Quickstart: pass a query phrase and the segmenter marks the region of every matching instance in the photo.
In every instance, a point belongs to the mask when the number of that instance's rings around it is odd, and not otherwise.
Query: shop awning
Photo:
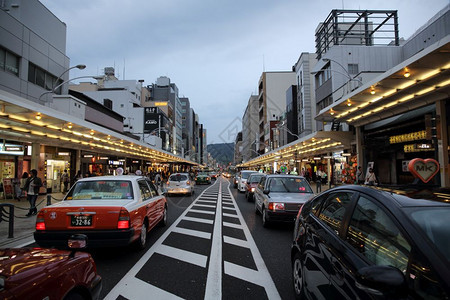
[[[328,122],[344,122],[356,126],[361,126],[394,116],[449,98],[450,88],[450,36],[446,36],[438,42],[424,49],[405,61],[370,81],[331,105],[320,111],[315,119]]]
[[[38,143],[43,145],[54,146],[100,153],[104,155],[112,155],[146,160],[157,163],[174,162],[197,165],[197,163],[184,159],[166,151],[156,148],[127,136],[81,119],[4,91],[0,90],[0,138],[27,143]]]
[[[279,161],[292,159],[299,160],[302,158],[328,154],[331,152],[341,151],[350,148],[353,136],[352,132],[336,131],[318,131],[288,144],[284,146],[271,151],[239,165],[236,167],[251,167]]]

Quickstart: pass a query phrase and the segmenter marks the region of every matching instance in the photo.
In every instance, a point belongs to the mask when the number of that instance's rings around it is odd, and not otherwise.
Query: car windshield
[[[447,260],[450,261],[450,228],[448,225],[448,221],[450,218],[450,207],[421,207],[420,210],[415,210],[410,213],[411,218],[418,224],[421,229],[429,239],[436,247]]]
[[[130,181],[120,180],[104,180],[102,181],[80,181],[75,184],[74,188],[70,190],[66,197],[66,200],[81,200],[114,199],[133,199],[132,183]]]
[[[203,172],[199,173],[198,172],[198,176],[209,176],[207,173]]]
[[[313,193],[312,189],[306,181],[306,180],[302,178],[288,177],[276,177],[271,179],[269,188],[271,192],[281,192],[304,193]]]
[[[253,173],[249,172],[243,172],[241,175],[242,179],[246,179]]]
[[[188,179],[187,175],[183,174],[174,174],[170,176],[169,181],[184,181],[188,180]]]
[[[249,177],[248,182],[251,183],[259,183],[260,179],[265,175],[253,175]]]

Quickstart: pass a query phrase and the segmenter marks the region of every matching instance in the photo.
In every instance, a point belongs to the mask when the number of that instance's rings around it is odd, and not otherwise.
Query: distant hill
[[[219,164],[228,165],[228,163],[233,162],[234,152],[234,143],[221,143],[219,144],[211,144],[207,145],[207,150],[211,155]]]

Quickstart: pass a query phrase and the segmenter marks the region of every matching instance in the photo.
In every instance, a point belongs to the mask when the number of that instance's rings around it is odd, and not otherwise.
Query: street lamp
[[[66,73],[72,69],[76,69],[75,68],[82,70],[86,68],[86,65],[80,64],[77,65],[72,67],[70,67],[61,73],[60,75],[56,80],[53,85],[58,83],[62,76]],[[53,86],[52,91],[55,91],[59,86],[55,87],[54,88]]]
[[[353,78],[348,71],[342,64],[335,60],[328,58],[322,58],[322,61],[327,62],[331,62],[331,61],[335,63],[341,67],[345,72],[345,74],[340,72],[336,70],[330,70],[330,71],[339,73],[344,75],[348,77],[349,79],[349,81],[356,81],[362,84],[364,83],[359,79],[357,78]]]
[[[54,93],[57,89],[65,84],[70,82],[74,80],[85,78],[95,78],[95,76],[91,76],[93,75],[89,76],[82,76],[73,78],[63,82],[54,87],[51,91],[48,91],[43,93],[39,96],[38,100],[39,102],[42,97],[42,96],[47,94]]]

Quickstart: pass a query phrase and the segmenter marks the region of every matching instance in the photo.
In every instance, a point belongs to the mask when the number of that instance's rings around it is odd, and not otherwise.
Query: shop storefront
[[[384,126],[379,126],[376,123],[367,127],[364,135],[366,148],[365,162],[373,162],[375,173],[378,176],[380,183],[397,185],[412,184],[415,178],[408,169],[408,164],[412,159],[417,158],[427,159],[428,158],[438,160],[438,154],[435,143],[432,136],[430,127],[427,123],[434,111],[434,104],[408,113],[396,118],[384,122]],[[440,178],[437,175],[430,184],[439,185]]]

